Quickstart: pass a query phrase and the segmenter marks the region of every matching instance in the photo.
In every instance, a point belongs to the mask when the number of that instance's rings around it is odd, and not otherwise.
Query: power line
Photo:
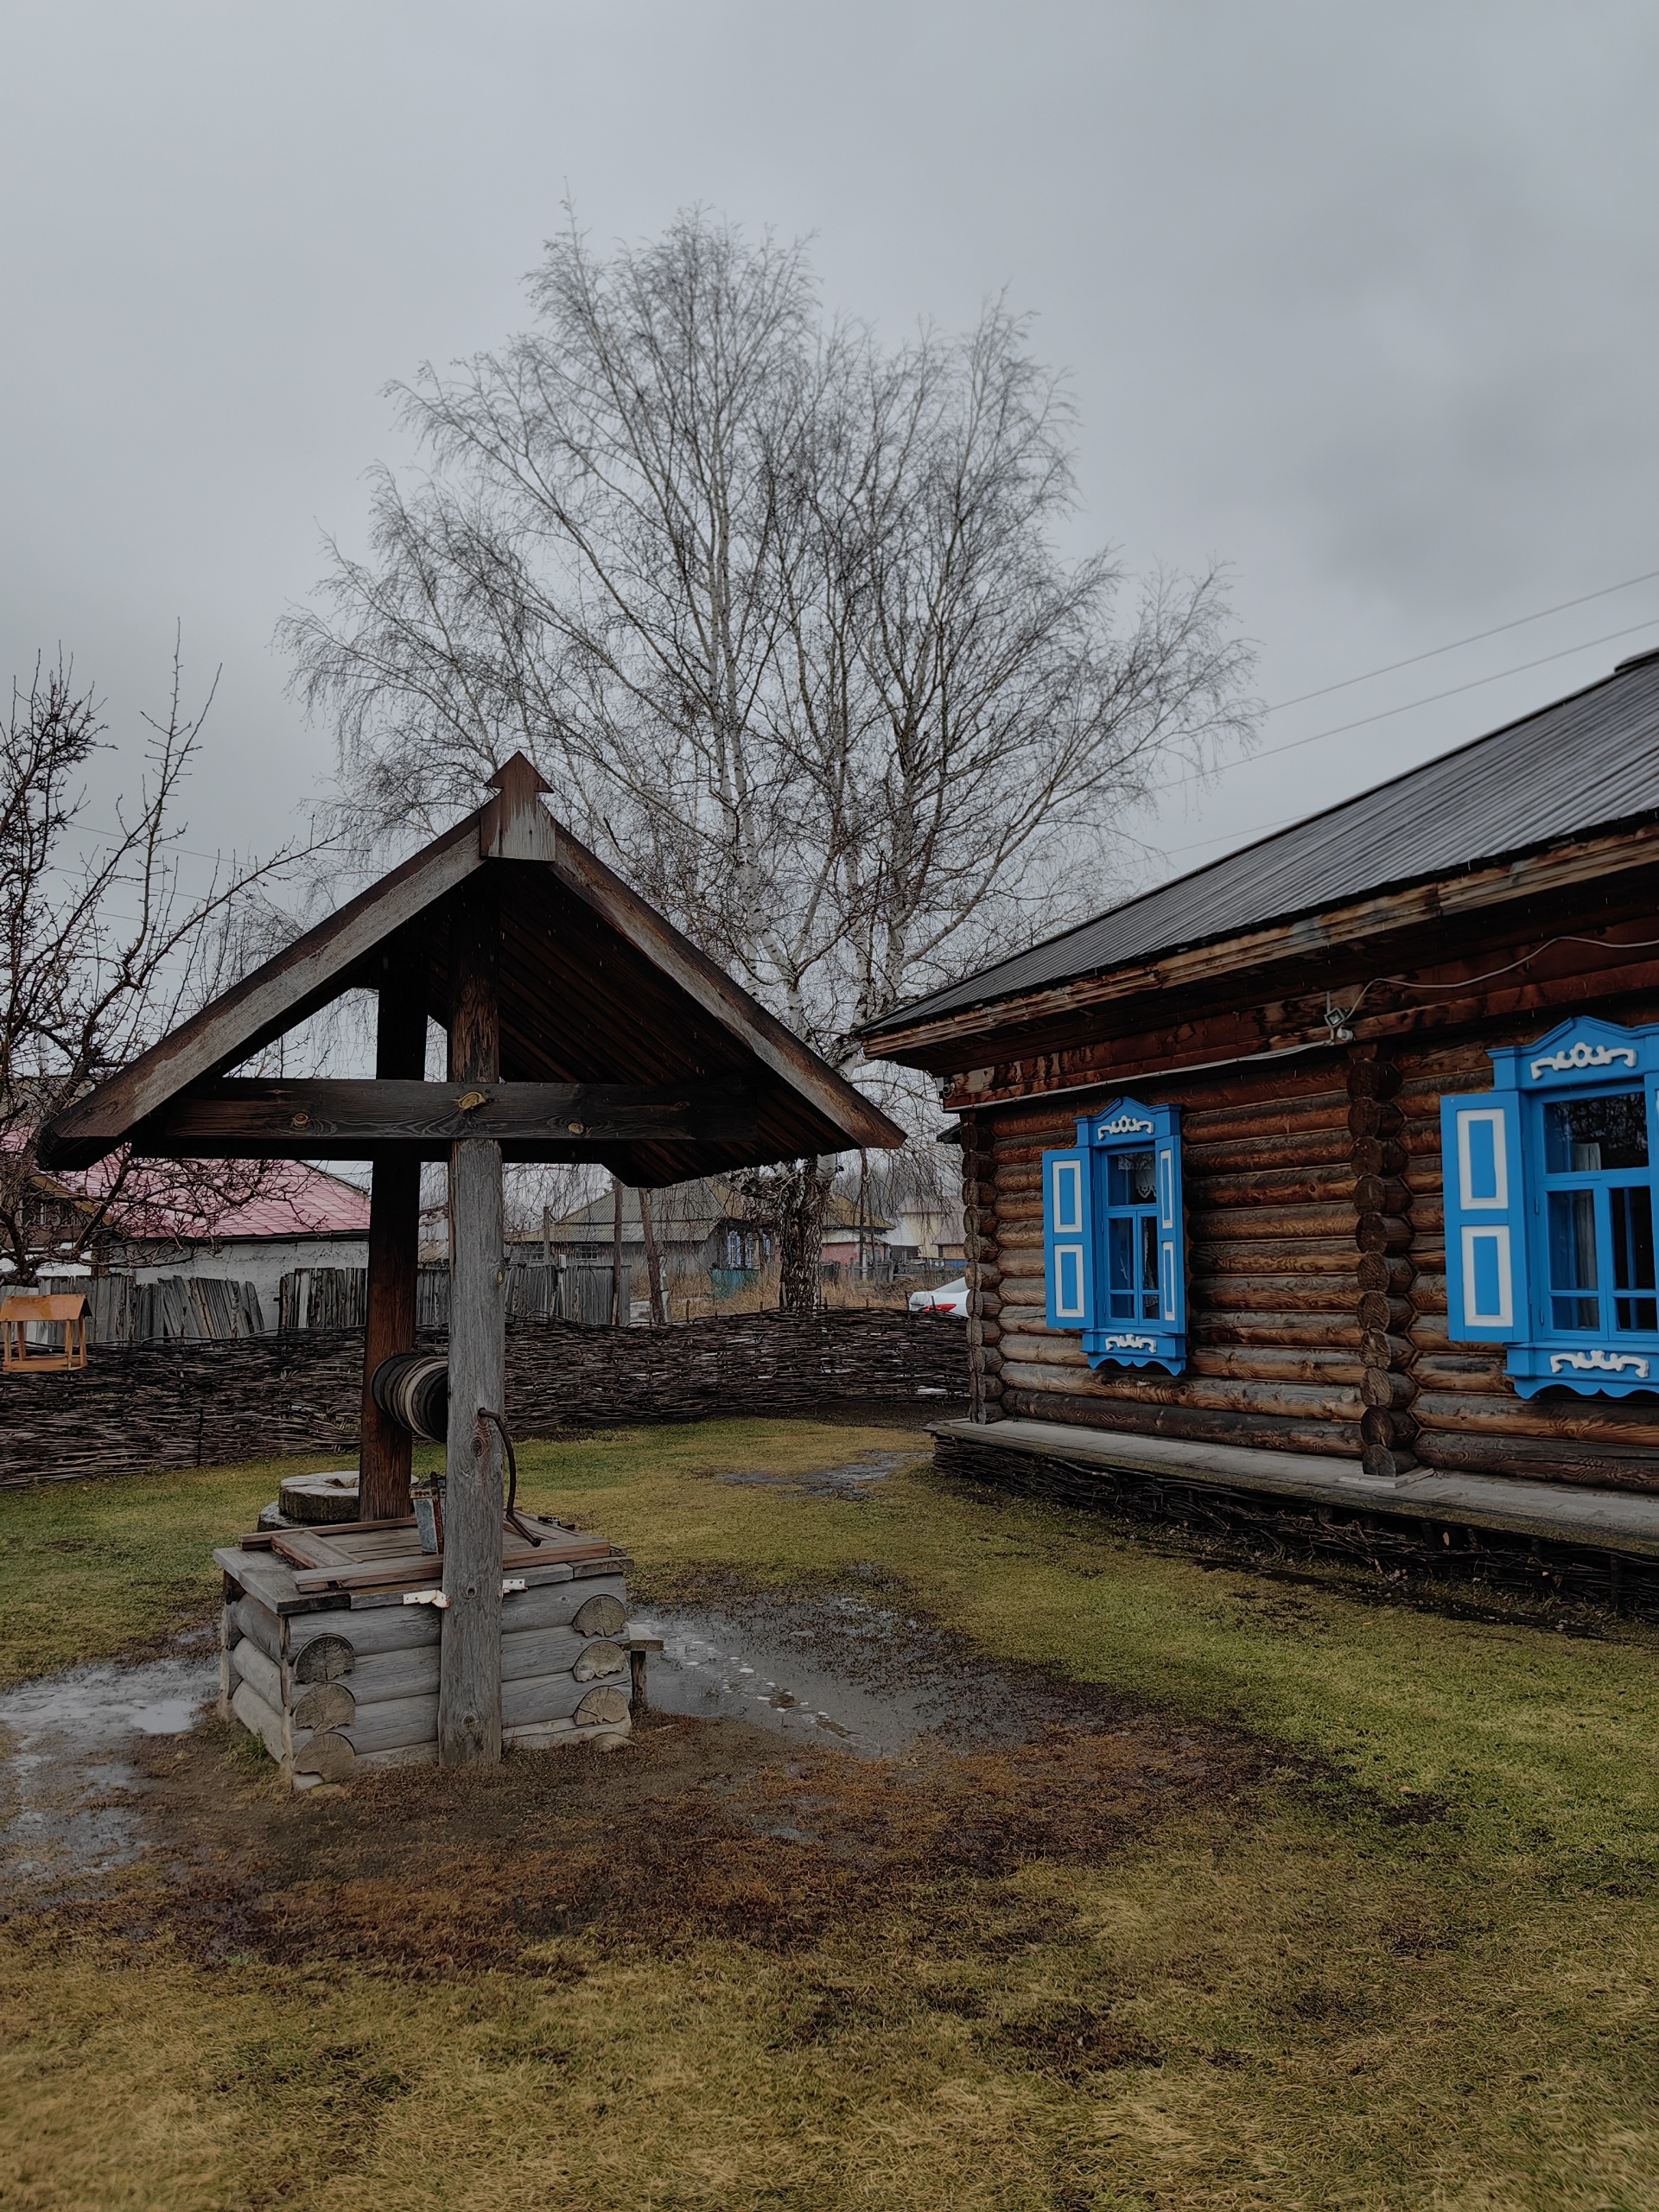
[[[1187,783],[1205,781],[1213,774],[1272,757],[1421,708],[1618,639],[1659,624],[1659,615],[1632,626],[1448,689],[1275,747],[1240,755],[1213,771],[1193,771],[1159,787],[1147,796],[1155,798]]]
[[[1563,611],[1567,611],[1659,577],[1658,569],[1592,592],[1430,650],[1295,696],[1262,709],[1265,714],[1273,714],[1392,672],[1501,634]]]

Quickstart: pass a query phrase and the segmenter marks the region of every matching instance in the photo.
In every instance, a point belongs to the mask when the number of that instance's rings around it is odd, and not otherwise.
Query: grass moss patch
[[[1600,1636],[1372,1604],[1315,1569],[1290,1584],[1141,1541],[1083,1515],[937,1484],[913,1431],[733,1421],[521,1446],[525,1497],[623,1541],[642,1590],[742,1618],[785,1593],[851,1593],[1052,1688],[1051,1721],[1019,1744],[861,1762],[732,1723],[659,1719],[626,1751],[535,1754],[484,1775],[406,1771],[295,1800],[245,1743],[214,1725],[148,1746],[151,1858],[74,1899],[16,1901],[0,1935],[0,2204],[60,2208],[541,2207],[588,2212],[899,2208],[899,2212],[1643,2212],[1659,2201],[1659,1698],[1653,1632],[1609,1622]],[[10,1675],[159,1645],[216,1593],[207,1556],[275,1492],[278,1467],[45,1487],[0,1499],[0,1620]],[[893,1461],[884,1480],[851,1489],[819,1479],[874,1452]],[[96,1604],[68,1604],[92,1559]]]

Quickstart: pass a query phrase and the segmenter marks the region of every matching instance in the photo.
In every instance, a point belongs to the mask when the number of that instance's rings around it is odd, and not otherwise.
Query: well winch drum
[[[371,1377],[370,1392],[374,1403],[387,1418],[418,1439],[440,1443],[447,1438],[448,1402],[448,1359],[440,1355],[413,1352],[392,1356],[381,1363]]]

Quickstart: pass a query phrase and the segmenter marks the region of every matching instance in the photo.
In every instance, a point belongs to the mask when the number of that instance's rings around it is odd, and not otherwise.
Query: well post
[[[438,1738],[440,1763],[448,1765],[498,1761],[501,1752],[501,1573],[503,1509],[501,1432],[487,1415],[501,1416],[505,1401],[505,1268],[500,1144],[486,1138],[461,1137],[453,1144],[450,1159],[451,1269],[448,1418],[443,1587],[447,1605],[441,1652]],[[450,928],[450,1079],[486,1088],[499,1077],[499,1031],[498,983],[499,909],[490,871],[485,871],[459,899]]]
[[[412,1436],[377,1407],[369,1387],[375,1370],[385,1359],[416,1348],[421,1163],[417,1152],[405,1147],[380,1149],[372,1160],[367,1269],[367,1308],[359,1435],[359,1510],[365,1518],[397,1518],[410,1512]],[[376,1077],[421,1079],[425,1074],[426,1015],[423,976],[411,958],[390,952],[382,957],[377,1013]]]

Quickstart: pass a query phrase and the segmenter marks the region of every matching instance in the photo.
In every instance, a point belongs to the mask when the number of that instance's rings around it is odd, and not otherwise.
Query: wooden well
[[[213,1554],[222,1572],[220,1713],[257,1736],[297,1789],[396,1766],[435,1763],[440,1756],[440,1701],[446,1614],[442,1555],[421,1554],[413,1519],[251,1535]],[[503,1532],[499,1643],[502,1743],[531,1750],[626,1737],[630,1726],[630,1641],[626,1628],[626,1558],[609,1542],[524,1516]]]
[[[356,1771],[362,1761],[435,1756],[447,1764],[492,1760],[525,1731],[620,1730],[626,1716],[584,1719],[620,1694],[582,1675],[581,1635],[543,1590],[608,1574],[621,1604],[620,1561],[607,1545],[600,1567],[546,1536],[520,1561],[503,1491],[512,1409],[506,1402],[502,1162],[594,1162],[641,1190],[734,1168],[902,1141],[902,1132],[669,925],[553,819],[532,764],[517,755],[494,774],[488,801],[42,1129],[38,1156],[47,1168],[86,1168],[121,1146],[148,1158],[366,1160],[372,1171],[358,1528],[327,1529],[329,1542],[358,1541],[357,1555],[301,1560],[264,1549],[218,1554],[237,1594],[227,1596],[227,1699],[299,1779],[308,1756]],[[452,1234],[444,1550],[422,1564],[409,1519],[413,1439],[370,1387],[383,1363],[415,1349],[420,1166],[428,1160],[448,1165]],[[287,1622],[349,1613],[353,1671],[362,1613],[361,1683],[397,1675],[390,1655],[422,1650],[435,1681],[388,1700],[412,1705],[396,1737],[312,1724],[309,1693]],[[353,989],[377,994],[376,1071],[373,1079],[270,1081],[232,1074],[263,1046]],[[570,1639],[560,1665],[525,1675],[514,1639],[557,1630]],[[428,1023],[448,1033],[446,1079],[425,1080]]]

